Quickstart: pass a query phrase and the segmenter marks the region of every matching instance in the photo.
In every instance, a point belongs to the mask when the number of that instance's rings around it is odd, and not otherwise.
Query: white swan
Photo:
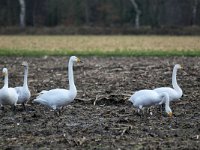
[[[40,93],[39,94],[33,102],[36,102],[47,106],[55,110],[58,109],[62,108],[61,107],[66,105],[74,100],[77,94],[77,90],[75,84],[74,84],[73,67],[73,63],[76,62],[80,62],[80,59],[75,56],[71,56],[68,65],[68,70],[69,86],[69,90],[63,89],[54,89],[47,91],[44,90]]]
[[[20,104],[22,104],[24,108],[24,110],[26,110],[25,105],[26,102],[30,99],[31,95],[30,90],[29,92],[27,77],[28,79],[28,64],[27,62],[23,62],[22,65],[23,67],[24,65],[24,81],[23,86],[19,87],[15,87],[16,92],[17,90],[18,95],[18,99],[17,103]]]
[[[18,97],[18,95],[15,89],[13,88],[8,88],[8,72],[7,68],[3,68],[4,81],[4,85],[2,89],[0,89],[0,103],[3,105],[11,105],[15,111],[15,107],[17,103]]]
[[[162,103],[165,102],[165,110],[167,114],[171,117],[172,116],[172,112],[169,106],[169,96],[166,92],[160,93],[158,93],[152,90],[141,90],[136,92],[130,97],[129,101],[131,101],[132,102],[134,106],[138,108],[138,112],[144,107],[148,107],[153,105],[157,105]]]
[[[182,90],[177,83],[176,77],[177,71],[177,70],[182,68],[181,65],[177,64],[176,64],[173,69],[172,78],[172,84],[173,88],[169,87],[162,87],[154,89],[154,91],[158,92],[156,93],[160,93],[164,92],[168,93],[170,101],[175,101],[179,99],[179,97],[180,99],[183,93]]]

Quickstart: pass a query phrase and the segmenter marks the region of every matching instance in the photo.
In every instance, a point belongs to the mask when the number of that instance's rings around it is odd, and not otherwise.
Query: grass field
[[[148,56],[183,56],[181,55],[190,56],[200,56],[200,37],[196,36],[0,36],[0,56],[32,56],[55,55],[83,55],[112,56],[139,56],[143,55]]]

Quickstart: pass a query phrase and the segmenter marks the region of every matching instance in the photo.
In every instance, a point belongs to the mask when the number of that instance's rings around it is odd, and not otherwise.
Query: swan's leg
[[[141,117],[140,110],[142,109],[138,108],[136,114],[137,115]]]
[[[144,116],[144,109],[142,105],[140,105],[137,111],[137,115],[141,116],[140,117]]]
[[[153,107],[149,107],[148,111],[148,115],[149,113],[151,117],[153,114],[153,110],[151,108]]]
[[[146,115],[150,116],[149,115],[151,116],[152,114],[151,108],[153,107],[149,107],[147,108],[146,109]]]
[[[27,111],[25,104],[26,103],[22,103],[23,109],[25,111]]]
[[[54,110],[54,115],[59,116],[63,113],[62,112],[61,108],[59,109],[60,108]]]
[[[148,107],[144,107],[143,110],[143,114],[146,119],[149,115],[149,108]]]
[[[62,114],[64,110],[64,106],[61,106],[60,109],[60,114]]]
[[[16,106],[14,105],[13,104],[12,109],[13,115],[17,114],[16,113]]]
[[[63,108],[58,109],[58,115],[60,116],[62,114],[62,110],[60,110]]]
[[[54,114],[55,116],[59,116],[59,113],[57,109],[54,109]]]

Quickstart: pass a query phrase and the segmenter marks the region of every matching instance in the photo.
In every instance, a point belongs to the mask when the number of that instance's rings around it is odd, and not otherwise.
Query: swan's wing
[[[18,95],[22,95],[21,94],[23,90],[23,87],[16,87],[14,88],[18,94]]]
[[[49,92],[47,90],[43,90],[39,93],[42,94],[46,93],[44,92]]]
[[[160,87],[162,88],[157,88],[153,90],[157,92],[157,93],[161,93],[166,92],[169,96],[170,101],[175,100],[173,99],[177,99],[177,93],[173,88],[167,87]]]
[[[131,99],[131,102],[133,102],[134,106],[138,107],[141,106],[146,106],[155,105],[153,104],[157,103],[158,99],[158,95],[155,91],[151,90],[141,90],[137,92],[133,95],[132,96],[130,99]]]
[[[175,90],[169,87],[159,87],[161,88],[156,88],[153,90],[159,93],[165,92],[170,93],[174,91]]]
[[[19,95],[16,90],[15,88],[8,88],[8,92],[10,96],[10,98],[9,98],[11,103],[15,105],[17,104],[17,102]]]
[[[30,99],[31,95],[30,91],[28,90],[30,89],[26,89],[23,87],[17,87],[13,88],[15,89],[18,95],[18,102],[19,104],[22,103],[26,102]]]
[[[13,88],[9,88],[7,89],[0,89],[0,103],[3,105],[16,105],[18,99],[18,95],[16,90]]]
[[[40,104],[46,105],[53,108],[62,106],[67,104],[74,100],[75,97],[72,95],[71,95],[69,91],[64,89],[52,89],[54,90],[46,91],[42,94],[38,95],[34,101],[35,102],[42,103]]]

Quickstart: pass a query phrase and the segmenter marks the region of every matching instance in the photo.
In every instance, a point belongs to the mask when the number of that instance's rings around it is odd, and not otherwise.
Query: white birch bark
[[[196,23],[197,7],[198,5],[198,0],[194,0],[194,2],[192,12],[192,25],[195,25]]]
[[[25,7],[25,0],[19,0],[20,8],[20,27],[23,28],[26,26],[25,19],[26,8]]]
[[[136,13],[135,20],[135,26],[137,29],[140,28],[140,19],[141,11],[138,7],[138,5],[135,0],[130,0],[134,8]]]

